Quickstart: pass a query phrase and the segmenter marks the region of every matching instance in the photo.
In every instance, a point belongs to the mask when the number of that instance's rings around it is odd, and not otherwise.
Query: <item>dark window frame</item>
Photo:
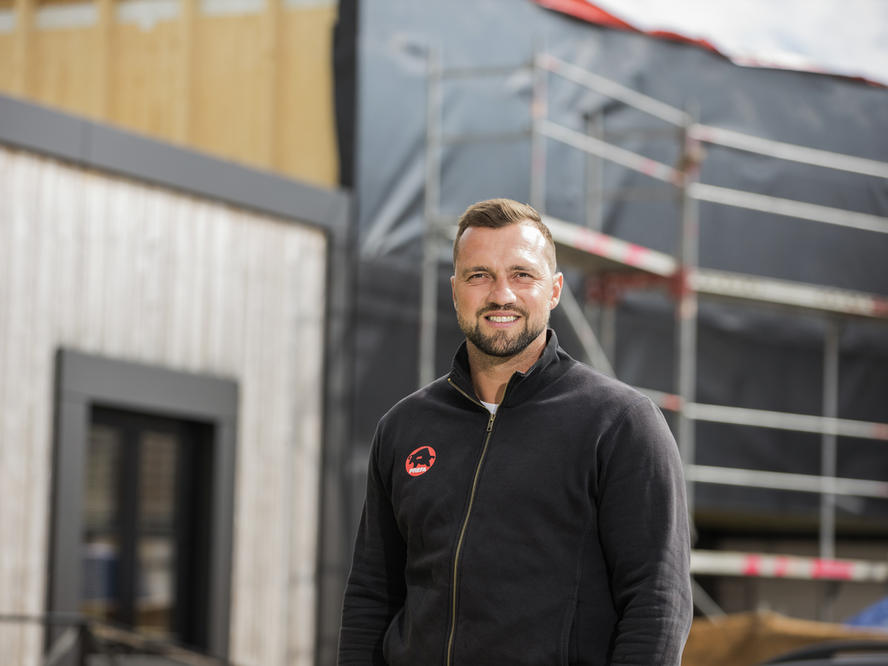
[[[54,473],[47,610],[51,612],[77,613],[79,608],[81,588],[81,559],[82,509],[87,440],[92,408],[97,406],[158,415],[210,424],[213,431],[213,459],[207,632],[209,652],[222,657],[228,656],[233,545],[233,527],[238,387],[235,381],[88,354],[70,349],[60,349],[56,359],[56,375]]]

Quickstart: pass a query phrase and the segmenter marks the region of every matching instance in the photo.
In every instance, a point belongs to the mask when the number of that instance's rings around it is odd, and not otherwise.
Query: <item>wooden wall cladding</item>
[[[55,352],[63,348],[235,380],[239,389],[230,651],[233,663],[273,666],[310,666],[314,665],[318,517],[321,447],[327,239],[319,230],[74,167],[26,153],[0,148],[0,490],[0,611],[35,616],[44,613],[52,483],[53,378]],[[1,623],[0,628],[0,663],[38,666],[43,649],[39,625]]]
[[[334,186],[338,180],[333,101],[332,36],[337,14],[334,0],[53,0],[0,0],[0,91],[195,148],[245,164],[275,171],[312,183]]]

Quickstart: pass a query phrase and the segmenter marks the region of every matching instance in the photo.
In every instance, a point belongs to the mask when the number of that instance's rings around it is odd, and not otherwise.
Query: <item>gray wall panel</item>
[[[176,382],[170,382],[170,371],[164,368],[99,357],[72,351],[66,351],[61,380],[68,393],[88,396],[93,400],[107,406],[127,407],[135,409],[145,407],[161,410],[167,414],[197,417],[217,417],[222,414],[232,418],[237,414],[238,398],[237,383],[221,378],[209,380],[204,376],[176,372]]]
[[[78,162],[82,160],[87,122],[72,116],[64,115],[39,105],[19,100],[0,94],[0,142],[18,148],[22,148],[51,155],[60,159]]]

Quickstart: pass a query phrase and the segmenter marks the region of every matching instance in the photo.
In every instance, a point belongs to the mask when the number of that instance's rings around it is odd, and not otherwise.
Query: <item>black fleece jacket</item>
[[[677,666],[691,621],[689,542],[684,483],[677,448],[662,414],[645,395],[568,357],[551,330],[545,352],[527,373],[514,373],[494,418],[478,400],[472,388],[465,344],[457,352],[451,373],[399,402],[380,421],[371,450],[366,498],[344,602],[339,654],[339,665],[440,666],[514,666],[634,664],[640,666]]]

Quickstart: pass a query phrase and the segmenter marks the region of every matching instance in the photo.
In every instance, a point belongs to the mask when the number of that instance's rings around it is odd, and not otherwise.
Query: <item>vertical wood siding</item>
[[[326,240],[321,232],[114,178],[86,172],[29,154],[0,149],[0,552],[0,613],[40,614],[44,611],[50,511],[54,352],[61,346],[112,357],[235,379],[240,385],[230,657],[239,665],[310,665],[313,659],[317,514],[318,510]],[[40,663],[42,636],[38,629],[0,625],[1,661],[28,666]]]
[[[333,29],[338,16],[336,0],[63,0],[0,0],[0,91],[36,101],[97,120],[104,120],[148,135],[194,147],[236,161],[277,171],[311,182],[333,186],[339,177],[334,120],[332,55]]]

